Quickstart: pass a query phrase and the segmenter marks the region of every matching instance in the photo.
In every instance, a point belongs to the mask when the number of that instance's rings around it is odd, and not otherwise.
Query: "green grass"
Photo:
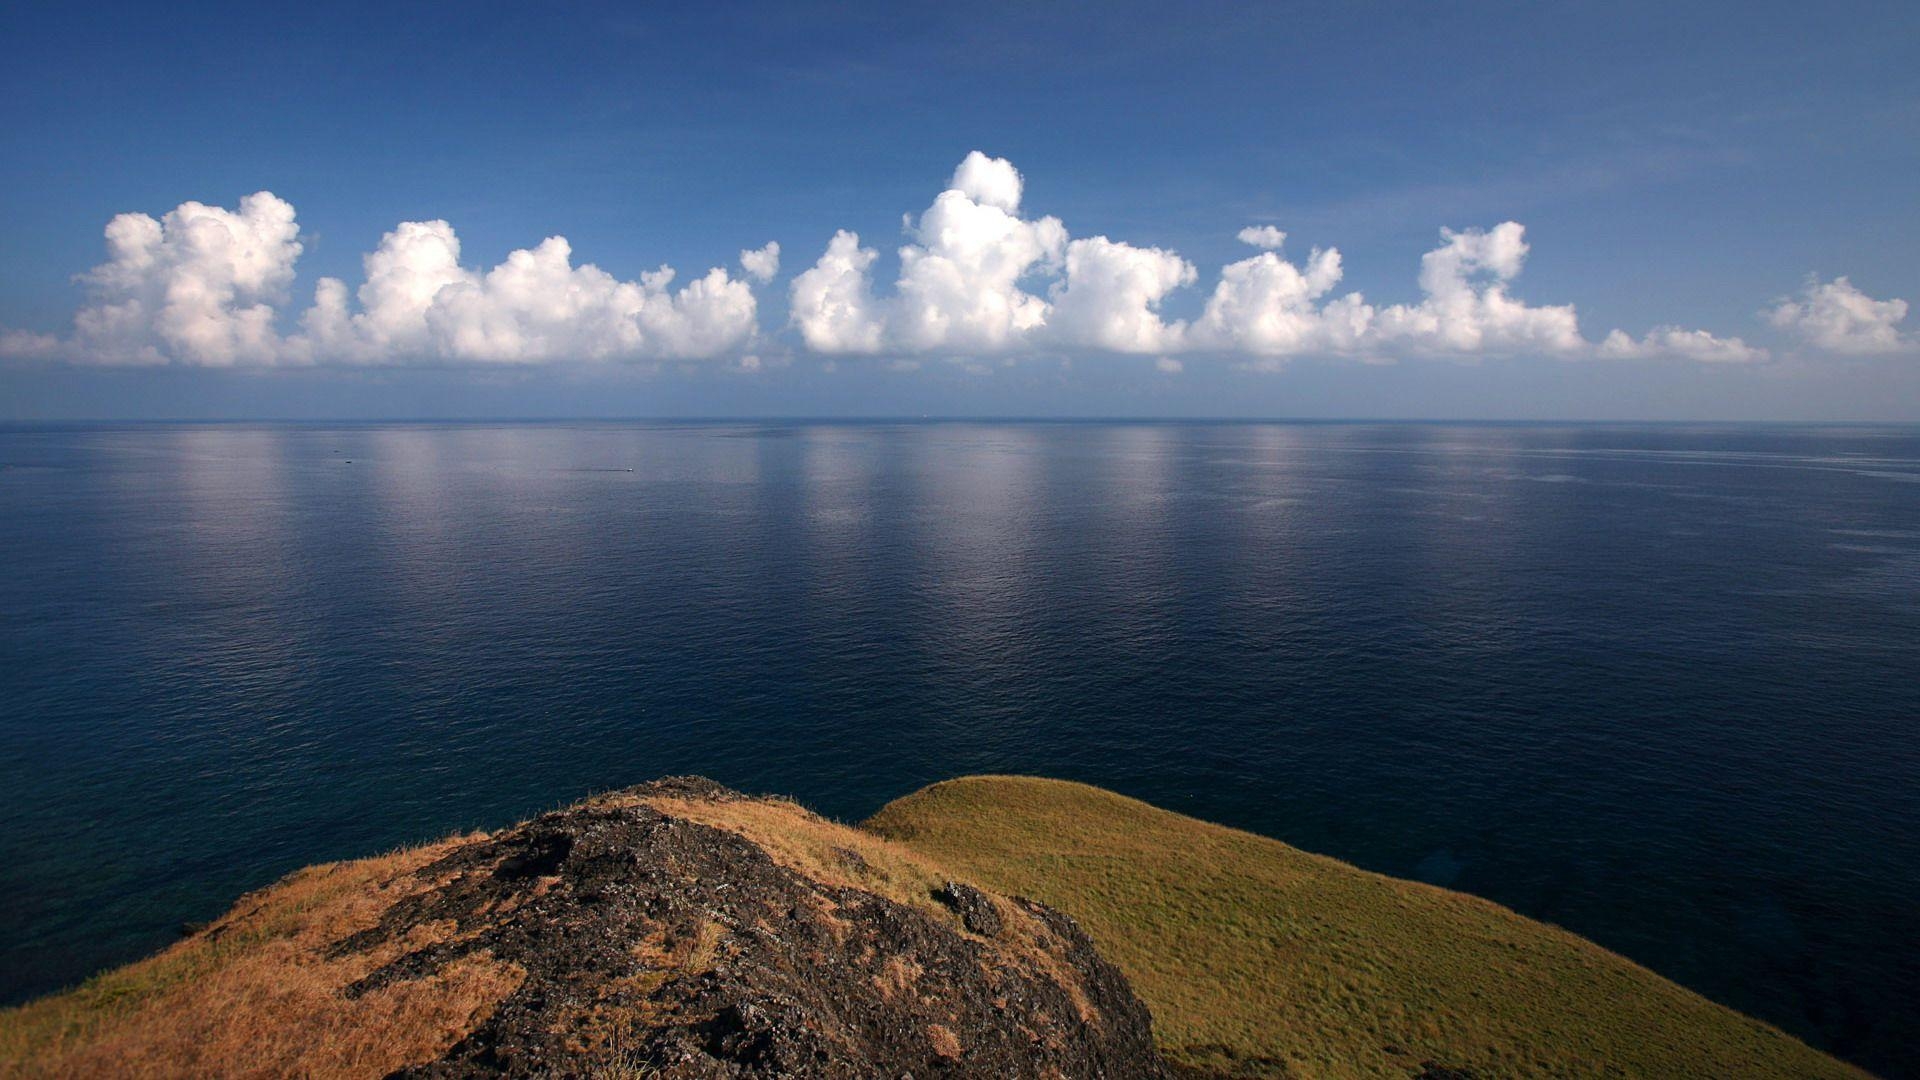
[[[1161,1048],[1178,1064],[1236,1076],[1406,1077],[1430,1061],[1487,1076],[1765,1077],[1864,1077],[1863,1073],[1767,1025],[1722,1007],[1582,938],[1475,897],[1374,874],[1273,840],[1189,818],[1093,787],[1036,778],[972,777],[935,785],[883,807],[865,826],[991,888],[1034,897],[1077,917],[1151,1007]]]

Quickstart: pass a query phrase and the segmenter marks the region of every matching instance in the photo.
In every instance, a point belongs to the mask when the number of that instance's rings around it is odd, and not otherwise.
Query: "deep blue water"
[[[0,994],[13,1001],[147,952],[292,867],[519,817],[591,791],[692,771],[852,819],[934,779],[991,769],[1076,777],[1385,871],[1464,888],[1583,933],[1693,987],[1888,1070],[1911,1075],[1920,971],[1920,431],[1912,428],[1154,424],[586,424],[141,427],[0,429]]]

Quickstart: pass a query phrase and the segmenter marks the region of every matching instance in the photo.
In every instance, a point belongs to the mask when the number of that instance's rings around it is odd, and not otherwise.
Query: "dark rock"
[[[1152,1046],[1150,1017],[1125,980],[1070,918],[1032,901],[1001,902],[971,886],[949,881],[937,894],[969,933],[942,912],[823,882],[784,866],[747,838],[618,797],[576,806],[459,848],[421,872],[434,885],[393,905],[377,925],[335,945],[336,956],[431,939],[366,975],[350,993],[432,975],[461,958],[483,952],[526,971],[522,982],[440,1059],[396,1074],[407,1077],[646,1075],[671,1078],[952,1076],[1160,1078],[1168,1075]],[[745,797],[699,778],[675,778],[632,790],[631,794],[726,803]]]
[[[960,915],[968,932],[990,937],[998,935],[1003,927],[1000,915],[987,895],[977,888],[958,882],[949,881],[933,893],[934,898]]]
[[[556,832],[535,837],[524,851],[511,854],[501,861],[494,871],[495,876],[505,881],[546,876],[556,873],[572,849],[573,839],[565,833]]]

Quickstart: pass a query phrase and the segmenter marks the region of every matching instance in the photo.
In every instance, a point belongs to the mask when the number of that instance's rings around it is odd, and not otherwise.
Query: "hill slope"
[[[824,1077],[931,1075],[1160,1078],[1147,1011],[1069,918],[950,880],[927,859],[778,799],[750,799],[706,781],[681,778],[602,796],[490,836],[462,837],[376,859],[313,867],[242,900],[230,914],[155,957],[100,976],[79,989],[0,1014],[0,1076],[322,1077]]]
[[[993,889],[1035,897],[1076,917],[1152,1008],[1157,1042],[1175,1065],[1243,1076],[1397,1077],[1455,1069],[1477,1076],[1790,1077],[1863,1077],[1862,1073],[1770,1027],[1721,1007],[1579,937],[1470,896],[1380,876],[1255,835],[1191,819],[1090,786],[1034,778],[971,777],[934,785],[883,807],[865,826]]]
[[[936,785],[888,805],[861,830],[825,820],[784,799],[746,797],[699,779],[667,780],[601,796],[496,833],[457,837],[371,859],[312,867],[244,898],[227,915],[160,954],[0,1015],[0,1076],[469,1076],[696,1077],[926,1075],[1082,1077],[1234,1076],[1491,1078],[1500,1076],[1859,1077],[1865,1075],[1574,936],[1472,897],[1388,878],[1080,784],[981,776]]]

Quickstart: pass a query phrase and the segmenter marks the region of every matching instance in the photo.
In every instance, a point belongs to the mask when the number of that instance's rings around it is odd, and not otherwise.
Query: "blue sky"
[[[0,328],[0,418],[208,416],[783,415],[1175,415],[1920,419],[1920,316],[1893,305],[1920,299],[1920,8],[1909,5],[945,5],[914,12],[844,5],[235,7],[25,4],[0,13]],[[452,288],[396,306],[361,289],[381,251],[393,266],[434,257]],[[187,202],[218,208],[246,255],[187,249]],[[553,235],[569,242],[521,280],[488,280],[492,267]],[[129,212],[155,219],[115,264],[101,230]],[[806,277],[842,229],[872,261]],[[303,322],[325,277],[342,286],[326,330]],[[772,240],[779,269],[763,282],[739,260]],[[446,222],[443,232],[388,244],[401,222]],[[1249,225],[1285,231],[1277,250],[1235,239]],[[75,327],[87,312],[118,312],[111,331]],[[659,288],[641,277],[666,263],[678,274]],[[685,295],[714,266],[727,278]]]

